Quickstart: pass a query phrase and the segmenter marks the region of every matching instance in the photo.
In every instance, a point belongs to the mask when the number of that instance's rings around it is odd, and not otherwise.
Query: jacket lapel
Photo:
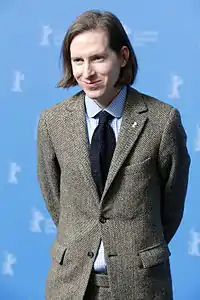
[[[66,101],[66,108],[68,111],[66,116],[65,114],[66,122],[67,127],[70,132],[71,138],[69,142],[73,150],[74,157],[73,162],[75,159],[75,167],[82,173],[84,180],[83,184],[91,191],[92,196],[91,198],[93,202],[92,205],[96,204],[97,208],[99,207],[99,196],[97,192],[95,183],[93,179],[91,171],[91,167],[89,155],[89,142],[87,132],[87,126],[85,116],[84,93],[81,91]]]
[[[101,201],[105,196],[110,186],[121,166],[122,166],[130,151],[134,146],[142,131],[147,119],[147,114],[148,108],[143,100],[142,95],[133,88],[129,88],[128,91],[123,114],[122,121],[115,150],[113,156],[107,179],[102,197]]]
[[[103,194],[100,203],[101,203],[117,173],[137,140],[144,126],[147,119],[147,107],[140,93],[134,89],[129,87],[128,89],[127,96],[125,103],[121,126],[116,146],[109,171]],[[81,171],[87,185],[88,189],[90,189],[96,204],[99,208],[99,198],[94,181],[92,177],[90,160],[89,155],[89,144],[87,132],[87,126],[85,116],[84,93],[81,91],[66,102],[66,107],[70,114],[68,112],[66,121],[68,125],[68,128],[70,123],[72,135],[71,145],[74,150],[74,156],[77,162],[77,166]]]

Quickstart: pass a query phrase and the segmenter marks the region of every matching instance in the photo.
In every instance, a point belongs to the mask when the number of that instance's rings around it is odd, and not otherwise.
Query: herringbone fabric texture
[[[71,299],[78,300],[83,298],[98,249],[101,237],[104,245],[111,296],[111,300],[173,300],[169,257],[170,253],[168,245],[179,227],[183,215],[188,179],[190,160],[186,144],[186,135],[178,110],[167,104],[149,96],[140,93],[134,89],[129,88],[124,108],[122,121],[119,134],[109,170],[103,193],[100,199],[92,176],[85,116],[84,93],[81,92],[42,112],[40,118],[38,126],[37,172],[42,194],[50,214],[57,227],[58,232],[50,251],[52,260],[47,279],[45,296],[46,300],[64,300]]]

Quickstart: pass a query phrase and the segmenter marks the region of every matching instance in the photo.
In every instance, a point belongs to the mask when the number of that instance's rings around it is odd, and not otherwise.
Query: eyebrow
[[[101,53],[97,53],[90,56],[89,58],[94,58],[98,56],[107,56],[108,55],[107,52],[103,52]],[[79,56],[71,56],[71,59],[75,60],[73,59],[79,59],[83,57]]]

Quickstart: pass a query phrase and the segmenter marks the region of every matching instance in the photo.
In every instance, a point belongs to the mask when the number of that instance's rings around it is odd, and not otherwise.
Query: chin
[[[90,98],[93,99],[97,99],[103,96],[103,92],[98,90],[92,90],[94,91],[90,90],[91,91],[85,90],[86,95]]]

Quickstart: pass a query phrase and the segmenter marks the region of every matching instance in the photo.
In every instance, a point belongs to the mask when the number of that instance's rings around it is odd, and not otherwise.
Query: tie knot
[[[115,117],[106,111],[103,111],[103,110],[98,114],[99,116],[99,124],[103,124],[101,125],[108,123],[108,121],[114,118]]]

